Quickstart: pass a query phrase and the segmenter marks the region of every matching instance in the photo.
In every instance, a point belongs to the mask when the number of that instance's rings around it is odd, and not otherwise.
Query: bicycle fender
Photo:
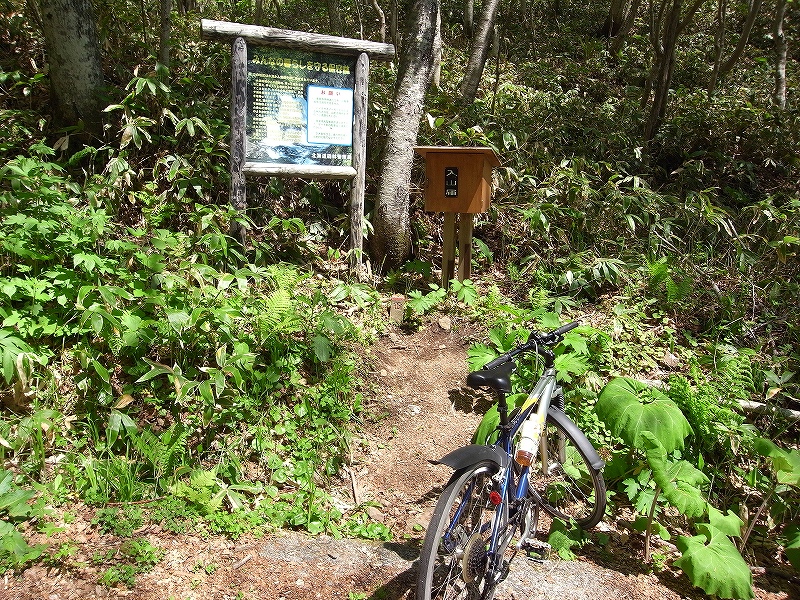
[[[456,471],[479,463],[485,461],[489,461],[498,465],[498,467],[503,468],[509,464],[509,457],[507,453],[495,446],[491,446],[472,444],[457,449],[449,453],[440,459],[429,461],[433,464],[443,464],[450,467]]]
[[[566,414],[556,407],[551,406],[548,411],[548,417],[558,423],[572,438],[576,444],[584,453],[593,469],[599,471],[604,468],[605,463],[585,435]]]

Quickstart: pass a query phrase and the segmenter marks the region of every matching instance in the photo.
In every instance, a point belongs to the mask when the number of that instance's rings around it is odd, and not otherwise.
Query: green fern
[[[143,429],[134,436],[134,444],[137,451],[151,466],[156,486],[165,490],[168,484],[163,482],[164,478],[174,476],[186,458],[186,443],[189,436],[189,430],[181,423],[175,423],[159,436],[147,429]]]
[[[675,278],[675,269],[669,265],[668,257],[663,257],[656,261],[648,261],[647,265],[648,273],[648,284],[651,289],[662,291],[665,295],[668,303],[672,303],[680,301],[687,297],[690,293],[692,288],[692,281],[689,277]]]

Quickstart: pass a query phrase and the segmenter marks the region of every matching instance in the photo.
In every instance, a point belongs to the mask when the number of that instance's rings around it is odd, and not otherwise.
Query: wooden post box
[[[461,282],[471,277],[471,262],[473,214],[484,212],[488,209],[491,197],[492,168],[500,166],[499,158],[491,148],[475,147],[415,147],[416,152],[426,159],[426,181],[424,195],[426,211],[445,213],[443,228],[442,286],[447,289],[455,270],[456,214],[459,214],[458,231],[459,265],[458,277]]]
[[[426,147],[415,147],[416,152],[425,158],[426,162],[425,210],[431,212],[458,213],[474,214],[484,212],[488,209],[491,196],[491,187],[492,167],[500,166],[499,158],[491,148],[475,147]]]

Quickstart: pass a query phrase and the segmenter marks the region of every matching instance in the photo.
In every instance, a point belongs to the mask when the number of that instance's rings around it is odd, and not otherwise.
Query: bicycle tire
[[[598,456],[591,444],[566,415],[552,408],[547,415],[545,431],[537,458],[529,473],[529,493],[533,495],[545,511],[552,516],[568,522],[573,521],[585,529],[593,527],[602,519],[606,506],[606,488],[601,470],[592,466],[597,462],[589,458]]]
[[[417,600],[442,600],[459,599],[468,600],[491,599],[496,582],[489,582],[485,577],[488,560],[487,547],[490,540],[495,507],[489,500],[489,494],[494,488],[492,477],[499,469],[499,465],[490,461],[484,461],[454,473],[437,502],[423,544],[419,560],[416,595]]]

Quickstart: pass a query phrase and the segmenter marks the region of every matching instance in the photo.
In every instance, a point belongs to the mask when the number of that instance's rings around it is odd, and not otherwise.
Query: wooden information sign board
[[[231,137],[231,177],[230,200],[233,207],[242,212],[246,210],[245,173],[289,177],[342,178],[352,180],[349,211],[351,240],[355,265],[360,270],[363,247],[363,216],[365,181],[368,77],[370,58],[389,61],[395,57],[394,45],[361,40],[204,19],[201,23],[202,37],[207,40],[231,42],[232,52]],[[234,236],[244,243],[244,230],[231,231]]]

